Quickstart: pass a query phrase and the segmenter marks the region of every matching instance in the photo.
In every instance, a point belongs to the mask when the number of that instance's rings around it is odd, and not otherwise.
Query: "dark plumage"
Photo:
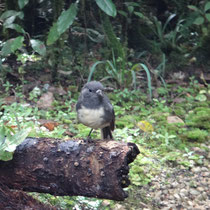
[[[103,86],[100,82],[94,81],[85,84],[82,90],[77,103],[76,106],[78,121],[87,126],[93,129],[97,129],[100,128],[101,130],[102,138],[105,139],[113,139],[112,133],[110,132],[114,130],[115,118],[115,116],[113,107],[110,101],[106,95],[104,93],[104,88]],[[89,137],[92,131],[92,129],[89,135]]]

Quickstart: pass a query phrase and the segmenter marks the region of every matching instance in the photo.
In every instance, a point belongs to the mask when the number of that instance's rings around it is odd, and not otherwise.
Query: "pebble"
[[[180,200],[180,196],[178,194],[174,194],[174,197],[178,200]]]
[[[204,188],[202,187],[197,187],[197,190],[201,192],[205,191],[204,190]]]
[[[195,173],[197,173],[201,172],[201,168],[199,167],[193,167],[191,171]]]
[[[199,195],[201,193],[199,192],[198,191],[194,189],[190,189],[190,192],[188,192],[192,195]]]
[[[202,164],[198,165],[198,164],[191,162],[195,165],[189,170],[184,167],[173,167],[175,168],[169,166],[166,170],[162,170],[161,173],[154,177],[149,185],[144,186],[141,188],[142,194],[146,196],[148,202],[147,203],[148,207],[143,210],[151,209],[172,210],[205,210],[210,209],[209,191],[210,187],[210,165],[209,161],[205,156]],[[202,153],[207,152],[197,147],[192,150],[196,153]],[[150,192],[149,196],[146,194]],[[129,209],[135,209],[134,207]]]
[[[210,175],[210,173],[208,172],[203,172],[202,175],[204,177],[209,177]]]
[[[208,172],[209,171],[207,167],[202,167],[201,170],[203,172]]]
[[[181,193],[185,196],[189,193],[188,192],[186,189],[181,189],[180,192]]]

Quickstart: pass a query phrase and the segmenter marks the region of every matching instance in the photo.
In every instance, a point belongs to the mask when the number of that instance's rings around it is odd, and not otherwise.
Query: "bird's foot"
[[[84,139],[85,144],[86,143],[92,143],[93,141],[93,139],[89,136],[86,137],[88,138]]]

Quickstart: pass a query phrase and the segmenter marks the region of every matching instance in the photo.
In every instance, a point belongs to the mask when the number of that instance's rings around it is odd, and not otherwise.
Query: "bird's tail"
[[[110,126],[106,126],[108,127],[105,127],[101,129],[101,133],[102,139],[113,139],[113,137],[111,131]]]

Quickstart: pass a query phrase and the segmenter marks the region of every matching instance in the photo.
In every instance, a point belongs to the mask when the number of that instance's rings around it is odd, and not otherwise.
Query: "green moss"
[[[118,128],[122,128],[126,127],[129,128],[133,128],[135,125],[135,119],[133,118],[136,118],[132,115],[124,115],[124,116],[117,119],[116,121],[116,125]]]
[[[200,107],[198,107],[194,109],[193,112],[192,112],[187,116],[186,121],[186,125],[191,127],[204,129],[209,130],[210,130],[210,108]]]
[[[202,130],[198,128],[193,130],[187,131],[183,134],[184,139],[189,140],[187,141],[192,141],[203,142],[207,141],[209,138],[208,132],[204,130]]]
[[[186,114],[186,112],[184,108],[182,107],[176,107],[174,110],[175,115],[180,116],[182,116]]]

